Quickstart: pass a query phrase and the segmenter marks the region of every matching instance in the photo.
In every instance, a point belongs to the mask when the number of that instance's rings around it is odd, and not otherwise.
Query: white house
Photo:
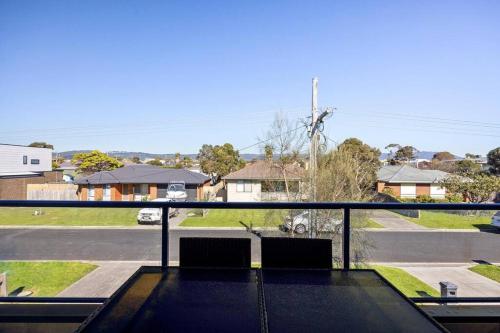
[[[32,173],[38,173],[52,170],[52,149],[32,147],[18,145],[4,144],[0,144],[0,176],[19,175],[28,175]]]
[[[288,165],[284,172],[275,163],[268,161],[256,161],[235,172],[229,174],[222,178],[226,186],[227,198],[227,202],[248,202],[271,201],[288,201],[289,197],[295,197],[301,193],[302,180],[305,174],[305,170],[297,165]],[[285,184],[285,176],[289,190],[287,195]]]

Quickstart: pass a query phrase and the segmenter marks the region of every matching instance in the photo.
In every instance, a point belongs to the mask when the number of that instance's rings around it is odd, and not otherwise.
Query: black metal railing
[[[424,210],[500,210],[500,204],[491,203],[487,204],[458,203],[454,204],[448,203],[386,203],[364,202],[228,202],[138,202],[116,201],[56,201],[34,200],[0,200],[0,207],[57,207],[80,208],[162,208],[161,264],[162,268],[168,267],[169,257],[169,219],[168,208],[229,209],[302,209],[343,210],[343,242],[342,253],[343,265],[342,270],[350,271],[350,258],[351,210],[398,210],[407,209],[415,210],[419,209]],[[439,298],[419,298],[419,302],[445,302]],[[467,298],[460,298],[461,302],[467,302]],[[497,298],[490,298],[491,301],[498,302]],[[471,301],[476,302],[478,298],[471,298]]]

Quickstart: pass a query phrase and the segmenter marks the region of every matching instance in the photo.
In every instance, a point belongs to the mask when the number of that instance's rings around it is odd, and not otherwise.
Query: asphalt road
[[[142,260],[147,261],[160,260],[161,246],[161,230],[131,229],[0,229],[0,260]],[[409,232],[378,231],[365,233],[368,246],[369,260],[376,262],[468,262],[472,260],[483,260],[491,262],[500,262],[500,233],[480,232],[443,232],[413,231]],[[231,230],[171,230],[170,235],[170,261],[178,261],[178,237],[248,237],[252,239],[252,261],[260,261],[260,238],[245,231]],[[273,232],[272,236],[280,235],[280,232]]]

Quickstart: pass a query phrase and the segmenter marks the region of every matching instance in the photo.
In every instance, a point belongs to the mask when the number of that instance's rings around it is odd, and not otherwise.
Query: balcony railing
[[[0,207],[34,207],[38,208],[45,207],[88,208],[162,208],[161,251],[161,267],[164,269],[168,267],[169,259],[169,214],[167,213],[169,208],[227,209],[267,209],[314,210],[343,210],[342,253],[342,270],[348,272],[351,268],[350,250],[351,242],[351,210],[500,210],[500,204],[482,204],[460,203],[455,204],[399,203],[348,202],[260,202],[256,203],[238,202],[231,203],[219,202],[124,202],[102,201],[38,201],[4,200],[0,202]],[[472,302],[500,302],[500,297],[483,297],[446,299],[442,298],[424,297],[426,298],[418,298],[418,302],[430,302],[439,303],[460,301],[461,303]],[[81,302],[82,298],[43,298],[43,302],[57,302],[70,301]],[[32,300],[36,302],[36,298],[2,297],[0,302],[11,301],[21,302]],[[103,301],[96,298],[88,301]]]

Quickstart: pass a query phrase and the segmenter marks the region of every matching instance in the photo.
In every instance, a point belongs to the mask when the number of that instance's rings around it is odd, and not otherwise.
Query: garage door
[[[415,198],[416,196],[416,184],[401,184],[401,192],[400,196],[403,198]]]

